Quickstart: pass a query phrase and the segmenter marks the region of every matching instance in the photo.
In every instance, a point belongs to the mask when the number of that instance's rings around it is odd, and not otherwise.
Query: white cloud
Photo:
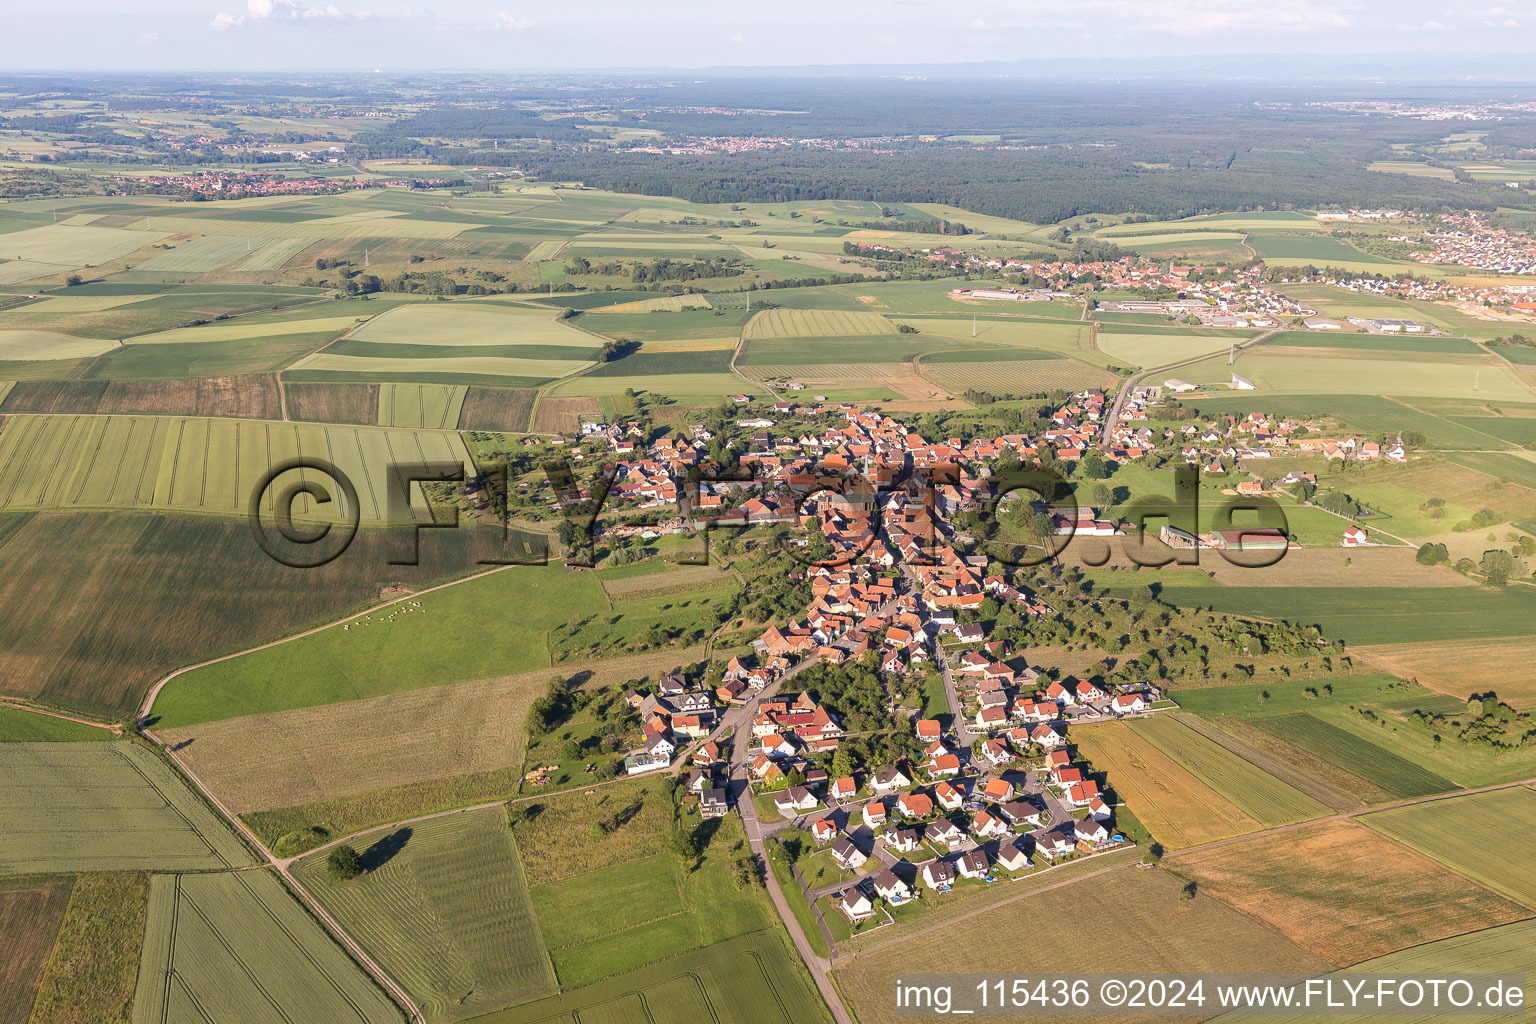
[[[530,19],[522,18],[505,11],[497,11],[493,20],[488,27],[494,31],[526,31],[535,28],[535,22]]]
[[[744,45],[746,42],[746,36],[741,32],[734,32],[729,38],[729,42],[735,45]]]
[[[301,3],[296,0],[247,0],[247,13],[242,15],[222,12],[215,16],[208,27],[215,30],[224,30],[241,27],[248,22],[270,21],[343,20],[363,20],[369,18],[369,14],[348,15],[333,4],[322,5]]]
[[[160,38],[158,32],[151,31],[147,31],[140,34],[139,41],[147,44],[157,42]]]
[[[978,17],[971,19],[968,26],[971,30],[984,30],[988,27],[986,21],[983,19]]]
[[[1430,33],[1455,31],[1455,27],[1436,21],[1430,20],[1414,25],[1404,24],[1398,26],[1399,30],[1405,32],[1423,32]]]

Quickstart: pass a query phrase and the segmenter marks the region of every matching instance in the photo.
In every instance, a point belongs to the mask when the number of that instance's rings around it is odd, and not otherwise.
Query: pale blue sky
[[[444,0],[426,6],[399,0],[55,0],[7,14],[0,38],[0,68],[197,69],[328,68],[538,68],[671,67],[942,62],[1089,55],[1112,57],[1261,53],[1338,54],[1350,57],[1435,51],[1456,54],[1531,52],[1536,11],[1511,4],[1300,0],[1106,0],[975,2],[948,0],[779,0],[771,4],[668,0],[646,3],[521,3],[516,0]]]

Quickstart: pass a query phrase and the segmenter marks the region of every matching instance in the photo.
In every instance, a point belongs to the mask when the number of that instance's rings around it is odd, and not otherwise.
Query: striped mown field
[[[372,956],[376,957],[421,1005],[429,1022],[459,1021],[553,993],[557,989],[503,810],[492,808],[377,833],[358,847],[366,873],[350,881],[334,882],[326,874],[324,853],[299,862],[296,871],[301,880]]]

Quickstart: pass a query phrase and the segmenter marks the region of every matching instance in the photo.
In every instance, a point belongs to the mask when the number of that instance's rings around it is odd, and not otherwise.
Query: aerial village
[[[843,876],[810,891],[860,927],[930,890],[1017,877],[1039,866],[1124,846],[1107,796],[1068,752],[1071,724],[1146,714],[1172,706],[1152,681],[1103,689],[1083,679],[1045,679],[1023,651],[988,636],[977,612],[988,598],[1030,617],[1053,612],[1042,596],[990,569],[988,557],[959,553],[953,516],[994,501],[990,465],[1005,452],[1075,461],[1092,452],[1112,461],[1136,460],[1155,446],[1175,445],[1185,462],[1203,472],[1223,471],[1221,460],[1260,460],[1278,452],[1357,460],[1405,459],[1402,447],[1350,436],[1326,438],[1256,413],[1160,430],[1138,426],[1163,389],[1133,388],[1114,422],[1102,390],[1071,395],[1042,435],[931,441],[880,412],[776,403],[775,414],[805,421],[787,431],[768,418],[745,419],[740,465],[756,474],[751,481],[689,482],[711,432],[693,425],[690,440],[664,436],[643,449],[640,425],[590,425],[587,434],[621,458],[609,499],[644,509],[678,504],[681,514],[652,528],[657,533],[712,527],[803,527],[829,546],[802,564],[813,597],[801,617],[765,628],[746,654],[731,658],[716,686],[670,674],[650,694],[628,694],[643,723],[644,745],[624,759],[630,775],[686,767],[688,791],[705,817],[724,816],[734,804],[765,833],[802,828],[834,859]],[[811,666],[857,664],[867,657],[887,681],[913,680],[938,671],[949,714],[905,717],[922,756],[847,775],[832,771],[845,731],[839,708],[795,687],[795,678]],[[1195,535],[1165,528],[1159,538],[1172,547],[1261,547],[1295,541],[1254,530]],[[1126,528],[1084,507],[1051,513],[1056,536],[1113,536]],[[1348,527],[1342,545],[1369,544],[1363,529]],[[1238,482],[1239,494],[1263,493],[1258,478]],[[1279,486],[1312,476],[1294,471]]]

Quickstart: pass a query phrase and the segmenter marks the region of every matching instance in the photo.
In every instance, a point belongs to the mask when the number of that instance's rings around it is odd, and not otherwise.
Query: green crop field
[[[0,330],[0,361],[39,361],[89,358],[105,353],[119,346],[116,341],[87,338],[36,330]]]
[[[726,818],[712,834],[697,869],[683,871],[674,856],[660,851],[662,836],[653,837],[652,854],[531,888],[531,893],[561,986],[570,989],[694,948],[700,948],[765,927],[771,919],[761,890],[738,887],[731,873],[731,859],[745,835],[738,819]],[[582,909],[600,904],[607,908],[601,917],[588,916]]]
[[[125,741],[113,743],[17,743],[0,745],[0,770],[10,782],[0,821],[0,874],[24,874],[63,871],[98,871],[154,868],[172,870],[233,867],[252,863],[251,855],[161,761],[144,748]]]
[[[370,320],[352,335],[354,339],[381,344],[425,344],[437,346],[573,346],[593,351],[601,347],[601,342],[567,325],[549,313],[495,302],[462,302],[445,305],[414,303],[400,305]]]
[[[368,321],[339,346],[301,359],[290,368],[294,373],[343,373],[361,379],[375,379],[382,374],[431,375],[469,384],[468,378],[508,378],[510,382],[551,380],[590,366],[601,341],[545,313],[522,307],[487,302],[442,304],[402,304]]]
[[[1529,402],[1536,400],[1536,393],[1509,367],[1489,361],[1432,361],[1428,359],[1375,359],[1317,356],[1298,358],[1267,354],[1263,347],[1241,354],[1231,367],[1223,356],[1179,369],[1180,377],[1193,383],[1226,384],[1235,372],[1252,381],[1259,390],[1246,400],[1249,406],[1264,406],[1269,400],[1269,394],[1340,395],[1376,395],[1494,401]]]
[[[322,705],[450,683],[547,668],[550,663],[544,637],[551,627],[609,609],[596,577],[552,566],[518,565],[421,597],[421,608],[377,612],[293,641],[182,674],[162,691],[154,709],[167,728],[258,713]],[[521,610],[512,620],[503,613],[510,606]]]
[[[243,272],[272,271],[280,268],[313,243],[313,239],[303,238],[268,239],[255,251],[239,262],[233,269]]]
[[[1282,395],[1256,392],[1237,397],[1198,398],[1187,403],[1203,415],[1214,416],[1236,411],[1242,414],[1257,410],[1271,415],[1327,418],[1341,420],[1347,427],[1373,434],[1387,435],[1415,429],[1423,434],[1434,448],[1482,450],[1508,447],[1498,437],[1423,409],[1424,399],[1413,399],[1414,408],[1386,397],[1373,395]]]
[[[360,519],[367,523],[429,521],[431,514],[424,506],[407,504],[401,467],[426,462],[468,464],[468,453],[455,433],[169,417],[18,416],[8,419],[0,431],[0,509],[89,508],[154,508],[239,515],[246,512],[264,475],[280,464],[298,457],[326,459],[351,480],[357,492]],[[328,507],[304,501],[294,512],[340,522],[351,512],[339,493]],[[263,507],[270,512],[275,499],[269,490]]]
[[[1364,252],[1350,245],[1346,241],[1318,233],[1304,234],[1260,232],[1250,234],[1247,240],[1266,260],[1281,265],[1296,265],[1307,263],[1317,266],[1337,266],[1349,268],[1357,264],[1392,266],[1401,263]]]
[[[1133,723],[1131,730],[1149,741],[1235,805],[1265,826],[1289,824],[1330,814],[1328,807],[1209,739],[1170,716],[1162,715]]]
[[[1226,352],[1235,339],[1229,336],[1215,335],[1198,332],[1136,332],[1111,326],[1099,329],[1096,346],[1122,366],[1147,367],[1171,364],[1218,352]]]
[[[1443,792],[1456,788],[1455,784],[1375,744],[1358,737],[1309,713],[1302,712],[1256,719],[1254,723],[1264,730],[1315,753],[1335,764],[1366,779],[1396,797],[1403,799]]]
[[[166,237],[173,230],[157,226],[150,231],[117,229],[89,226],[50,225],[6,233],[0,246],[0,257],[24,261],[39,261],[67,267],[91,266],[111,261]]]
[[[401,1012],[283,888],[273,875],[261,872],[213,874],[157,875],[151,879],[149,915],[133,1010],[132,1024],[204,1024],[208,1021],[309,1020],[353,1024],[399,1024]]]
[[[459,1021],[553,993],[557,989],[502,809],[493,808],[376,833],[358,846],[366,871],[356,879],[338,882],[327,877],[323,852],[298,863],[297,873],[302,882],[380,964],[399,981],[433,1023]]]
[[[381,426],[452,429],[457,427],[467,388],[459,385],[410,384],[388,383],[379,386],[378,422]]]
[[[112,740],[113,734],[108,730],[53,716],[25,710],[21,708],[0,704],[0,743],[13,742],[29,743],[42,742],[86,742]]]
[[[1318,625],[1328,637],[1354,644],[1402,643],[1416,641],[1506,637],[1530,634],[1536,596],[1526,588],[1510,588],[1503,590],[1459,589],[1452,598],[1438,588],[1367,587],[1259,587],[1185,588],[1171,585],[1162,591],[1162,599],[1179,606],[1207,608],[1224,613],[1290,621],[1306,625]]]
[[[248,239],[243,236],[215,235],[209,234],[178,244],[134,269],[144,272],[181,272],[202,273],[217,270],[243,257],[254,254],[254,249],[266,243],[266,239]]]
[[[818,310],[772,309],[757,313],[745,327],[744,334],[747,339],[773,339],[863,336],[897,333],[896,326],[880,314]]]
[[[1343,334],[1336,332],[1289,331],[1275,336],[1264,343],[1264,347],[1343,349],[1367,351],[1437,354],[1479,355],[1483,351],[1470,341],[1462,338],[1428,337],[1419,335],[1369,334]]]
[[[129,1024],[140,963],[148,913],[149,876],[139,871],[84,874],[75,879],[66,911],[31,1011],[30,1024]]]
[[[1039,394],[1057,390],[1076,391],[1094,387],[1105,388],[1113,386],[1119,379],[1108,372],[1074,359],[1026,360],[1011,360],[992,362],[930,362],[925,359],[922,365],[922,376],[953,392],[975,389],[997,394]]]
[[[666,396],[687,404],[718,405],[724,396],[741,393],[765,397],[768,393],[730,373],[670,373],[659,376],[601,376],[585,374],[558,382],[550,388],[549,394],[564,397],[586,397],[620,396],[628,389]]]
[[[1536,906],[1536,866],[1529,857],[1511,856],[1512,851],[1529,850],[1536,839],[1536,791],[1522,785],[1506,789],[1378,812],[1360,818],[1362,822],[1530,906]]]

